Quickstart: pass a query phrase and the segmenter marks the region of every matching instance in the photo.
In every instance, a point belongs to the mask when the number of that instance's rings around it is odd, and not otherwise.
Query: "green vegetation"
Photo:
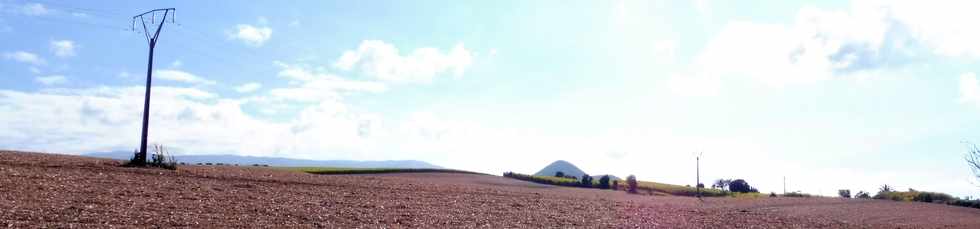
[[[131,167],[138,167],[143,166],[150,167],[154,167],[172,170],[176,170],[178,162],[174,158],[163,145],[155,144],[153,147],[154,153],[150,157],[150,162],[138,161],[139,150],[134,150],[134,155],[129,161],[124,164],[124,166]]]
[[[860,191],[856,194],[855,194],[854,198],[870,199],[871,197],[868,192]]]
[[[581,187],[580,182],[576,179],[567,177],[547,176],[540,176],[530,175],[510,172],[506,172],[502,175],[505,177],[521,180],[537,183],[553,185],[575,187]]]
[[[371,174],[394,173],[453,173],[476,174],[482,174],[480,173],[459,170],[443,169],[423,169],[401,168],[347,168],[325,167],[281,167],[284,169],[309,173],[313,174],[326,175],[360,174]]]
[[[629,175],[627,178],[627,183],[628,187],[627,192],[630,193],[637,193],[638,186],[638,182],[635,176],[633,175]]]
[[[838,191],[838,193],[839,197],[846,198],[851,198],[851,193],[849,189],[842,189]]]
[[[873,198],[878,199],[911,202],[919,202],[943,204],[965,207],[980,208],[980,200],[972,200],[969,198],[963,199],[954,197],[948,194],[936,192],[932,192],[918,191],[914,189],[910,189],[904,192],[900,191],[896,191],[887,185],[884,185]]]
[[[800,197],[805,198],[812,197],[812,195],[811,194],[803,193],[798,191],[796,192],[791,192],[780,195],[783,197]]]
[[[642,193],[658,194],[657,193],[670,195],[683,196],[697,196],[697,189],[693,187],[653,182],[645,181],[638,181],[637,190]],[[701,189],[702,196],[710,197],[725,196],[729,196],[730,192],[719,189]]]
[[[696,188],[678,185],[666,184],[654,182],[640,181],[636,181],[634,175],[627,177],[627,184],[626,191],[630,192],[630,186],[635,186],[635,191],[631,193],[645,193],[651,195],[665,195],[688,196],[696,196],[697,192]],[[583,175],[582,179],[589,183],[583,183],[582,181],[565,177],[545,176],[537,176],[510,172],[506,172],[502,175],[505,177],[527,181],[537,183],[562,186],[592,188],[602,188],[602,177],[598,182]],[[702,189],[703,196],[730,196],[729,192],[717,189]],[[614,185],[610,188],[614,190],[619,190],[618,181],[613,180]]]

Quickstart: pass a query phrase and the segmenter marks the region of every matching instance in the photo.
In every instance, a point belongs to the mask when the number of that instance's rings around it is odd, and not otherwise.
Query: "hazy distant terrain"
[[[347,160],[310,160],[270,157],[260,157],[229,155],[174,155],[175,159],[179,162],[191,164],[202,163],[217,163],[247,165],[259,164],[263,165],[285,167],[331,167],[354,168],[413,168],[436,169],[442,169],[442,167],[422,161],[412,160],[359,161]],[[99,152],[82,154],[86,156],[123,160],[129,160],[132,156],[132,152],[118,151],[112,152]]]

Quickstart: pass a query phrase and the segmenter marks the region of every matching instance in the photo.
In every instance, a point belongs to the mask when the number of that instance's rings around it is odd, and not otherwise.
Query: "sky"
[[[149,140],[180,154],[231,154],[329,160],[422,160],[445,167],[497,174],[507,171],[533,173],[556,159],[568,160],[591,174],[635,175],[642,180],[694,185],[696,178],[696,152],[700,152],[700,179],[707,184],[718,178],[743,178],[762,192],[782,192],[784,176],[787,190],[832,196],[839,189],[875,192],[880,185],[980,197],[980,187],[963,159],[970,142],[980,142],[980,32],[971,25],[980,19],[973,1],[660,1],[298,1],[294,2],[180,1],[166,2],[120,1],[0,0],[0,148],[70,154],[138,149],[149,47],[140,21],[132,16],[157,8],[177,8],[164,24],[154,51]],[[151,27],[161,23],[162,13],[143,19]]]

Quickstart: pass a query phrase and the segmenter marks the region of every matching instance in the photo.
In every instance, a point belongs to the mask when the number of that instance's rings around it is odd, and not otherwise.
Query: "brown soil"
[[[980,228],[980,210],[936,204],[830,198],[706,198],[703,202],[695,198],[632,195],[615,191],[548,186],[489,175],[426,173],[372,175],[316,175],[267,168],[218,166],[183,166],[177,171],[120,167],[118,161],[75,156],[0,151],[0,227],[227,227],[434,228],[482,227],[499,228],[585,227],[590,228],[948,228]]]

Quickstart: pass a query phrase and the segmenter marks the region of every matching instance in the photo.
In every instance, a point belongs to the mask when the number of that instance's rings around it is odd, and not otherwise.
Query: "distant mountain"
[[[422,161],[412,160],[359,161],[349,160],[308,160],[273,157],[261,157],[230,155],[175,155],[174,157],[177,161],[191,164],[200,163],[219,163],[244,165],[261,164],[272,166],[297,167],[333,167],[356,168],[420,168],[443,169],[442,167]],[[124,151],[115,151],[111,152],[103,152],[89,153],[81,154],[85,156],[125,160],[129,160],[133,153]]]
[[[533,175],[540,176],[553,176],[559,171],[563,172],[567,176],[571,176],[580,177],[586,173],[574,165],[566,161],[562,160],[558,160],[550,164],[542,169],[538,172]]]

